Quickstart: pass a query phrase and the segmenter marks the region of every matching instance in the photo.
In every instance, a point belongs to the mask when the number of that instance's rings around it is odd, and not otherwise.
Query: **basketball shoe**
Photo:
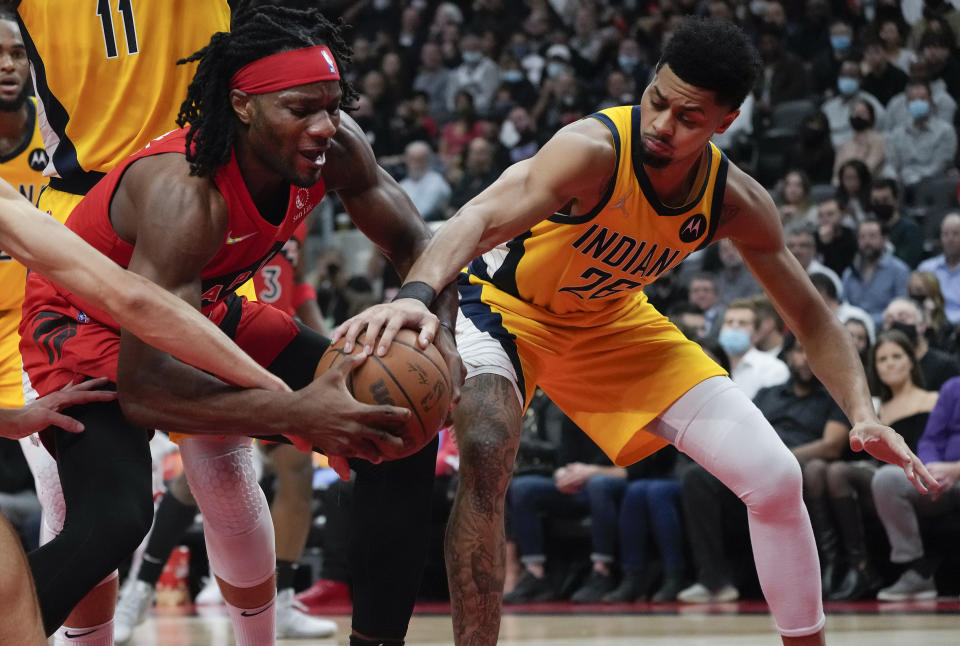
[[[276,635],[278,639],[300,639],[329,637],[335,634],[337,626],[331,621],[310,616],[305,613],[306,607],[295,599],[292,587],[277,592],[276,604]]]
[[[120,593],[114,617],[114,640],[116,644],[125,644],[130,638],[135,627],[144,621],[147,611],[150,607],[154,598],[154,588],[149,584],[134,578],[126,581]]]

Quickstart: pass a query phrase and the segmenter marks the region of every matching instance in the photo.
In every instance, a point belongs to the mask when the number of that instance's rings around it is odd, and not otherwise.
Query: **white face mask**
[[[567,67],[564,63],[557,61],[552,61],[547,64],[546,69],[547,76],[550,78],[556,78],[562,75],[567,71]]]

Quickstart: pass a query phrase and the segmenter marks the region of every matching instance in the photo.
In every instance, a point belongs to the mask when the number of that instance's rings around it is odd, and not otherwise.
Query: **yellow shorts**
[[[20,309],[0,311],[0,408],[15,408],[24,406],[21,358],[19,352],[19,339],[18,328],[20,320]]]
[[[707,378],[728,374],[642,297],[627,299],[614,310],[560,316],[511,296],[477,277],[464,273],[459,275],[460,309],[457,326],[457,344],[469,375],[492,373],[512,378],[527,406],[537,385],[618,465],[629,465],[665,446],[665,441],[642,429],[688,390]]]

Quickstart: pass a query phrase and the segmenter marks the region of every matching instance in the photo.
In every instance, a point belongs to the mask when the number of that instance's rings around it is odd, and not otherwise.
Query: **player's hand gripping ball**
[[[405,328],[398,332],[385,356],[371,355],[355,370],[347,376],[347,388],[358,401],[374,405],[390,405],[409,408],[413,413],[403,433],[404,447],[400,453],[384,457],[396,459],[408,456],[420,450],[436,436],[445,421],[450,405],[452,386],[447,365],[438,349],[433,344],[422,350],[417,343],[418,332]],[[343,350],[344,342],[342,338],[326,350],[317,367],[317,375],[334,366],[347,354]],[[359,353],[363,346],[364,333],[357,338],[352,354]]]

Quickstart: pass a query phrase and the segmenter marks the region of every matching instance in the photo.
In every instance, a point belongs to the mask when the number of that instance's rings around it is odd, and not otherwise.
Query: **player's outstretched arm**
[[[469,202],[436,232],[405,278],[405,284],[419,283],[435,292],[453,281],[461,269],[477,256],[522,233],[569,204],[586,212],[600,200],[616,167],[616,153],[609,130],[597,120],[585,119],[560,130],[533,158],[512,165],[490,186]],[[421,325],[427,319],[425,306],[411,298],[398,298],[392,303],[371,308],[339,326],[334,332],[334,340],[343,337],[350,346],[361,330],[368,329],[367,338],[374,338],[384,329],[380,345],[385,351],[397,330],[403,327],[421,328],[421,343],[432,341],[437,325]]]
[[[40,273],[84,299],[101,307],[126,328],[148,343],[238,385],[288,391],[284,383],[256,363],[219,329],[182,301],[142,277],[122,269],[53,218],[45,215],[35,208],[7,182],[0,180],[0,247],[31,269]]]
[[[389,406],[369,406],[356,401],[345,388],[347,373],[362,362],[363,356],[328,371],[305,388],[292,393],[234,389],[205,373],[176,360],[124,330],[121,334],[118,370],[119,400],[126,416],[135,424],[194,434],[286,435],[302,437],[309,445],[337,455],[375,460],[393,455],[404,443],[388,431],[402,428],[411,413],[407,409]],[[222,197],[206,179],[190,176],[181,156],[159,156],[138,161],[127,173],[114,201],[113,214],[117,229],[134,228],[136,242],[129,267],[198,310],[201,304],[201,272],[219,249],[226,234],[228,214]],[[126,218],[127,213],[143,213],[139,218]]]
[[[890,427],[880,424],[874,409],[863,368],[849,335],[826,307],[799,263],[785,245],[778,213],[769,195],[757,182],[731,164],[717,237],[730,237],[741,253],[746,264],[764,289],[788,326],[802,343],[814,372],[843,410],[853,426],[850,432],[850,447],[856,451],[865,450],[878,459],[901,466],[910,480],[920,492],[936,487],[936,481],[900,436]]]

